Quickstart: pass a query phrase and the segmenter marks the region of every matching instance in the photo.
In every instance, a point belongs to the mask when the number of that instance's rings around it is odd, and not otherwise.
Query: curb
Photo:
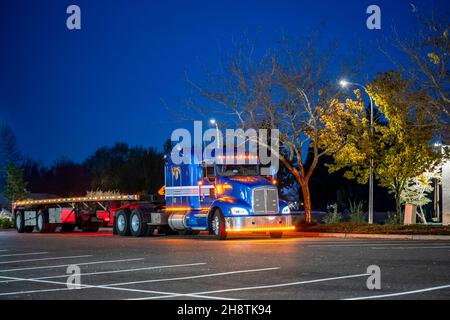
[[[297,235],[305,237],[326,237],[331,238],[329,237],[336,238],[357,238],[380,239],[390,239],[411,240],[450,240],[450,235],[417,235],[385,234],[367,234],[345,233],[333,233],[311,232],[296,232]]]

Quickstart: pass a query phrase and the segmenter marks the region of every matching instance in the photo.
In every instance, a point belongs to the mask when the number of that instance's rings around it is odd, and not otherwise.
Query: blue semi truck
[[[264,232],[275,238],[281,238],[284,231],[293,230],[292,214],[287,203],[279,199],[277,187],[273,178],[261,176],[259,163],[247,155],[240,161],[224,161],[223,157],[198,160],[192,152],[192,157],[188,163],[175,164],[170,157],[165,160],[165,186],[160,190],[160,194],[147,197],[136,195],[120,195],[30,200],[19,201],[13,204],[13,209],[17,232],[30,232],[34,229],[42,233],[53,232],[59,227],[64,231],[73,231],[76,227],[86,232],[96,232],[100,226],[108,224],[113,225],[113,233],[122,236],[142,237],[157,234],[197,234],[201,231],[207,231],[220,240],[226,239],[228,234],[243,232]]]

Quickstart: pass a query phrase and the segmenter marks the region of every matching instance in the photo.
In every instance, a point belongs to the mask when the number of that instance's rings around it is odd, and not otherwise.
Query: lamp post
[[[368,222],[369,224],[373,224],[373,183],[374,169],[373,158],[370,159],[369,178],[369,193],[368,216]],[[353,82],[349,82],[345,80],[341,80],[339,83],[341,87],[345,88],[350,85],[361,87],[367,93],[367,89],[364,85],[357,83]],[[373,128],[373,101],[370,95],[368,94],[370,101],[370,134],[372,137],[374,133]]]
[[[220,148],[220,135],[217,121],[215,120],[217,119],[211,118],[209,121],[209,122],[211,125],[215,125],[216,129],[216,133],[217,147]]]

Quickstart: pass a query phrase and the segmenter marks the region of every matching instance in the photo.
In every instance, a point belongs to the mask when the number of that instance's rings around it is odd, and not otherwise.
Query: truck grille
[[[279,211],[278,196],[278,192],[276,188],[264,187],[259,188],[255,188],[253,191],[253,206],[252,208],[255,214],[277,214]]]

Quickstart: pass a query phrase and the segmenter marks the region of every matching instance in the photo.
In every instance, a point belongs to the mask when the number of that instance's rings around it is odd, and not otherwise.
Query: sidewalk
[[[312,232],[294,232],[296,235],[304,237],[313,237],[336,238],[357,238],[380,239],[392,239],[415,240],[446,240],[450,241],[450,235],[422,235],[388,234],[378,234],[344,233],[334,233]]]

